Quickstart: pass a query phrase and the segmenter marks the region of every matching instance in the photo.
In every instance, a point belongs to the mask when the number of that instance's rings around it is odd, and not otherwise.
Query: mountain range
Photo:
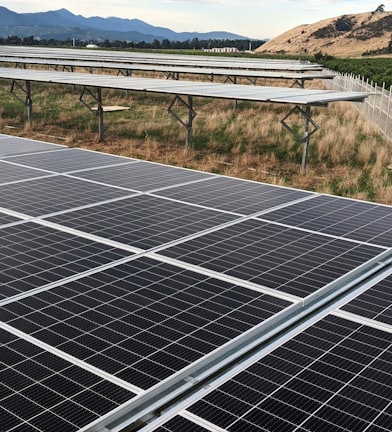
[[[150,42],[154,40],[185,41],[196,38],[200,40],[217,39],[251,39],[247,37],[223,31],[214,31],[205,33],[193,32],[182,32],[178,33],[168,28],[154,26],[138,19],[125,19],[113,17],[103,18],[97,16],[87,18],[80,15],[75,15],[66,9],[45,12],[27,13],[18,13],[0,6],[0,37],[14,36],[23,37],[38,37],[45,39],[65,40],[71,38],[88,41],[113,40],[141,42],[141,41]]]

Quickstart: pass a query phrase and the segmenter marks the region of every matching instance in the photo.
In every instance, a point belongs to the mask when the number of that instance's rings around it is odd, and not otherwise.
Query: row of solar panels
[[[1,364],[0,423],[6,432],[55,431],[118,431],[130,424],[141,430],[182,431],[390,430],[392,390],[391,277],[392,207],[275,186],[3,135],[0,139],[0,268]]]
[[[323,67],[315,63],[287,60],[263,59],[259,58],[255,59],[210,56],[162,54],[146,52],[118,51],[114,50],[93,50],[62,48],[52,48],[5,46],[0,46],[0,56],[12,58],[25,57],[47,59],[64,59],[107,62],[126,63],[162,65],[194,67],[226,68],[235,69],[260,70],[280,70],[301,72],[308,71],[321,71]]]

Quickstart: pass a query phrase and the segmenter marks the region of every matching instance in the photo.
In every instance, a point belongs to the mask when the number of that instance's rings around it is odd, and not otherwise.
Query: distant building
[[[205,49],[204,47],[203,52],[223,53],[235,53],[239,52],[238,48],[234,47],[221,47],[223,48],[213,47],[215,48]]]

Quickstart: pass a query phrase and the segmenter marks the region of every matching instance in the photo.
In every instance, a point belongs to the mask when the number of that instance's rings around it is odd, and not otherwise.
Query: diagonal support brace
[[[80,102],[91,112],[97,117],[98,117],[99,139],[100,142],[104,141],[104,121],[103,123],[104,111],[102,101],[102,89],[99,87],[96,88],[96,93],[94,94],[92,90],[87,87],[83,87],[83,89],[79,98]],[[97,104],[97,110],[92,109],[90,105],[86,102],[84,98],[86,94],[92,98]]]
[[[188,95],[188,101],[186,101],[178,95],[176,95],[171,103],[168,108],[168,112],[174,116],[186,129],[187,134],[186,135],[186,147],[191,147],[191,141],[193,121],[197,114],[193,109],[193,97]],[[177,103],[185,107],[188,111],[188,116],[186,120],[184,120],[174,111],[174,107]]]
[[[25,87],[22,86],[18,81],[14,80],[12,80],[11,88],[10,91],[13,96],[18,100],[23,103],[23,104],[27,109],[27,111],[28,121],[30,125],[32,122],[32,106],[31,89],[31,85],[30,81],[26,80],[25,83]],[[18,90],[24,94],[24,98],[21,97],[17,92]]]
[[[304,109],[297,105],[289,111],[289,113],[280,121],[283,125],[298,141],[302,143],[303,147],[303,151],[301,169],[301,173],[306,173],[306,168],[310,141],[310,137],[319,129],[319,125],[311,118],[310,106],[306,105]],[[286,121],[292,114],[297,114],[301,115],[304,119],[304,135],[300,136]],[[312,124],[313,129],[309,128]]]

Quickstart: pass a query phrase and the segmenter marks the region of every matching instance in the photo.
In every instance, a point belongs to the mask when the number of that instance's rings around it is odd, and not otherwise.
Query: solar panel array
[[[55,431],[115,431],[133,423],[139,430],[177,431],[332,430],[391,430],[392,387],[391,260],[390,222],[392,207],[222,176],[37,141],[0,135],[0,236],[0,296],[1,336],[0,427],[6,432]],[[160,403],[167,408],[156,415]]]
[[[0,56],[8,58],[10,62],[15,58],[27,58],[61,60],[77,60],[82,61],[128,63],[139,65],[199,67],[242,69],[252,70],[293,71],[297,72],[312,71],[320,71],[323,69],[321,65],[304,61],[275,59],[247,58],[238,58],[217,56],[151,53],[147,52],[104,50],[89,50],[66,48],[61,48],[10,46],[1,45],[0,50]]]

